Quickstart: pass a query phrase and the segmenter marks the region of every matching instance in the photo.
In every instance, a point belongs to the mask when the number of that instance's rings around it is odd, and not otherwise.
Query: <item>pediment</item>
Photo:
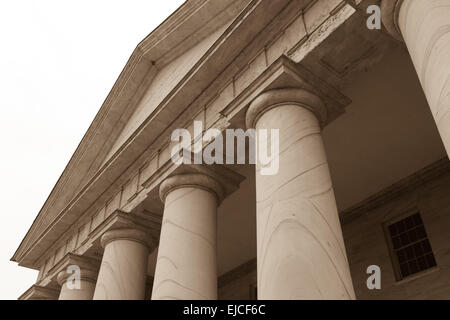
[[[252,44],[251,53],[263,49],[264,43],[258,40],[263,29],[270,24],[275,26],[270,32],[278,32],[274,18],[290,4],[303,8],[312,0],[261,0],[257,1],[225,0],[200,0],[187,2],[144,40],[137,47],[120,76],[47,201],[12,259],[27,267],[37,268],[36,262],[40,255],[57,241],[93,203],[104,197],[107,189],[129,168],[141,154],[150,152],[155,141],[164,134],[168,126],[185,110],[201,95],[203,100],[214,98],[203,94],[206,90],[214,92],[213,83],[224,72],[238,72],[244,62],[236,58]]]
[[[206,52],[251,0],[228,0],[214,1],[200,0],[185,3],[137,46],[88,130],[24,239],[12,260],[20,260],[21,253],[32,245],[62,212],[73,204],[73,198],[91,182],[97,172],[120,147],[127,135],[139,126],[139,120],[143,118],[146,111],[145,106],[158,104],[177,84]]]

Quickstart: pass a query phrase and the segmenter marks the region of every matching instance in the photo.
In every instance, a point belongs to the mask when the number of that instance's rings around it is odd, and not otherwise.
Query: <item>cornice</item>
[[[57,300],[59,295],[59,291],[56,289],[37,285],[33,285],[23,293],[18,299],[19,300]]]
[[[450,162],[447,157],[446,157],[424,168],[405,178],[377,193],[373,195],[361,202],[339,213],[342,225],[349,223],[360,216],[373,210],[403,195],[408,193],[429,182],[444,176],[450,174]]]

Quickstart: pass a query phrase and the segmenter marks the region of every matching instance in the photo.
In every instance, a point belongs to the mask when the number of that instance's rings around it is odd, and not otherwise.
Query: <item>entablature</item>
[[[237,120],[248,104],[257,94],[269,89],[290,86],[306,88],[320,94],[329,107],[328,121],[332,121],[343,112],[349,100],[301,65],[301,57],[307,57],[317,46],[307,44],[313,41],[323,41],[323,30],[337,30],[356,10],[345,1],[333,0],[305,1],[253,1],[227,29],[220,38],[118,151],[42,233],[39,239],[18,258],[21,265],[42,269],[44,275],[69,252],[80,252],[88,250],[92,232],[111,215],[118,210],[128,214],[144,213],[142,203],[152,203],[152,213],[162,209],[162,205],[154,191],[164,178],[176,170],[170,162],[170,133],[176,128],[186,128],[192,130],[194,120],[204,120],[205,129],[216,128],[223,130],[231,126],[243,126],[243,121]]]

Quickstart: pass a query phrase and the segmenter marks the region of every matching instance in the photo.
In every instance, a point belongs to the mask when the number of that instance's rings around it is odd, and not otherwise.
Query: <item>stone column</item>
[[[450,156],[450,0],[383,0],[382,5],[383,23],[391,34],[399,40],[404,40],[413,62],[447,152]]]
[[[59,273],[57,277],[57,280],[61,288],[60,294],[58,300],[92,300],[94,293],[96,282],[97,274],[98,273],[90,270],[85,270],[81,269],[78,275],[76,270],[73,274],[64,270]],[[79,280],[75,277],[80,276]],[[73,277],[73,279],[68,277]]]
[[[149,235],[144,231],[137,229],[117,229],[106,232],[102,237],[101,241],[104,251],[94,296],[93,300],[143,300],[145,297],[148,259],[149,251],[154,245]]]
[[[320,98],[307,91],[299,89],[281,89],[266,92],[255,99],[250,106],[246,115],[247,128],[257,128],[257,138],[261,129],[279,129],[279,172],[274,175],[261,175],[261,164],[256,164],[257,223],[258,299],[354,299],[355,297],[339,219],[319,122],[324,120],[326,109]]]
[[[153,300],[173,299],[182,300],[217,299],[217,271],[216,252],[217,206],[223,196],[223,189],[217,181],[206,175],[200,174],[184,174],[168,178],[162,184],[160,190],[161,199],[165,203],[152,296]]]

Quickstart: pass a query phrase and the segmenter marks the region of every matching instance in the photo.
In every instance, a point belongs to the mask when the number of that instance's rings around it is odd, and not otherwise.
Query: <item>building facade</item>
[[[19,299],[450,299],[450,244],[447,231],[450,226],[450,12],[450,0],[188,0],[137,46],[60,178],[13,257],[22,266],[39,270],[38,279]],[[238,163],[234,147],[225,149],[225,163],[180,163],[172,161],[173,131],[183,128],[192,134],[191,144],[198,145],[195,123],[202,123],[201,134],[212,128],[221,133],[231,129],[279,130],[278,173],[265,176],[262,164]],[[211,145],[202,142],[198,154]]]

